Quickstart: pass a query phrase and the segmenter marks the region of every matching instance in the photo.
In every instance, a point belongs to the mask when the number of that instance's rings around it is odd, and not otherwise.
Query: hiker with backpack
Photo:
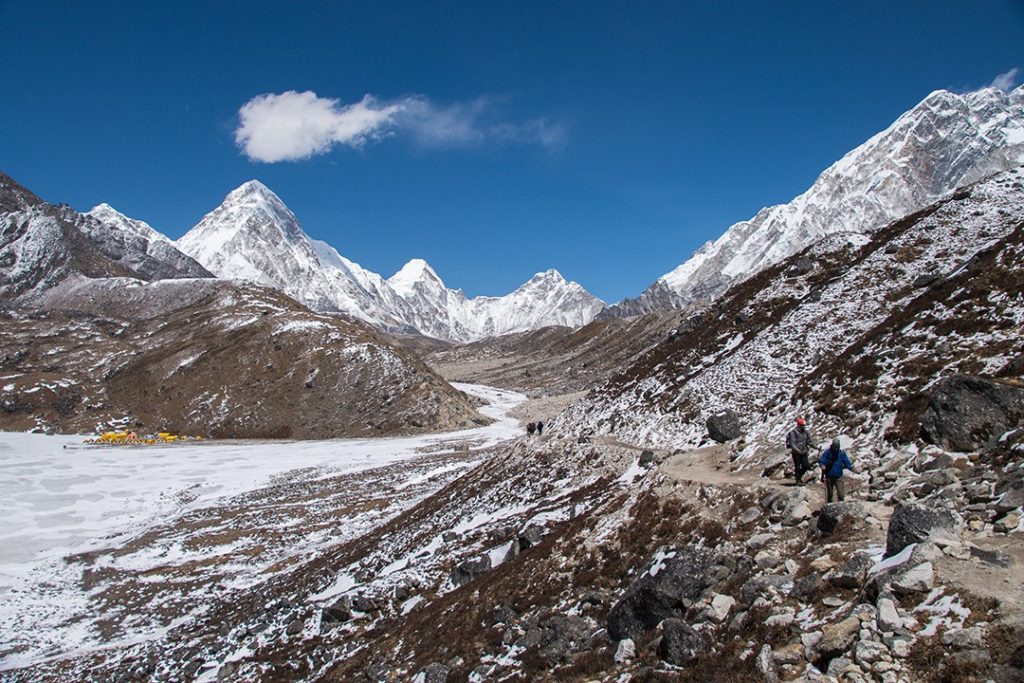
[[[794,478],[797,484],[803,484],[803,477],[811,468],[808,459],[809,449],[817,447],[809,431],[806,427],[806,422],[803,417],[796,417],[796,427],[786,434],[786,446],[790,450],[794,465]]]
[[[536,426],[534,422],[529,422],[527,425],[527,429],[528,435],[532,436],[535,432],[536,428]]]
[[[542,421],[538,421],[536,425],[537,435],[541,436],[543,432],[544,424]]]
[[[821,478],[826,484],[827,502],[832,503],[834,493],[839,501],[845,500],[845,487],[843,479],[843,470],[854,472],[851,462],[846,451],[842,450],[840,439],[836,437],[829,448],[823,451],[818,463],[821,468]]]

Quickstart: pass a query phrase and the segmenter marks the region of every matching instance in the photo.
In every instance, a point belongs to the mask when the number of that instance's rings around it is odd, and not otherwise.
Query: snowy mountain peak
[[[704,246],[674,270],[666,274],[621,312],[626,315],[658,309],[669,303],[674,307],[709,301],[734,284],[798,252],[827,235],[849,232],[866,234],[950,195],[956,189],[1024,162],[1024,85],[1008,92],[991,87],[962,95],[941,89],[933,92],[887,127],[826,169],[808,190],[787,204],[763,208],[751,219],[734,224],[720,238]]]
[[[424,259],[414,258],[407,263],[386,282],[401,296],[406,297],[413,292],[417,283],[424,283],[430,287],[445,287],[441,279]]]
[[[107,203],[101,203],[84,214],[110,226],[129,232],[149,240],[157,240],[165,242],[170,242],[169,238],[153,228],[144,221],[131,218],[120,212]]]

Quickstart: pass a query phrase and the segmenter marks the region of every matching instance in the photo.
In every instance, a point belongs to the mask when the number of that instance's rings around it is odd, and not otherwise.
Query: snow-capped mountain
[[[5,174],[0,173],[0,299],[32,297],[73,275],[89,277],[133,277],[145,280],[212,277],[210,273],[192,259],[180,252],[165,238],[142,222],[133,222],[108,208],[98,207],[88,214],[81,214],[67,206],[48,204]]]
[[[197,262],[179,250],[170,239],[143,221],[127,217],[105,202],[83,214],[86,218],[80,226],[80,230],[107,252],[118,256],[135,271],[159,279],[166,277],[161,266],[168,266],[188,277],[210,277],[210,273]]]
[[[639,297],[612,308],[620,314],[630,315],[664,308],[667,302],[676,307],[708,301],[732,285],[796,253],[826,235],[848,232],[868,233],[950,195],[954,189],[1024,162],[1024,86],[1007,93],[992,87],[965,94],[937,90],[887,128],[847,154],[820,175],[811,188],[787,204],[764,208],[751,219],[731,226],[721,237],[702,246],[690,259],[662,277]]]
[[[450,289],[424,260],[414,259],[388,280],[357,265],[325,242],[311,239],[303,230],[297,218],[273,192],[257,181],[249,181],[230,193],[220,207],[211,212],[177,242],[177,246],[219,277],[243,279],[279,289],[316,310],[345,312],[387,330],[412,332],[455,341],[468,341],[494,335],[529,330],[551,325],[580,326],[589,322],[605,305],[576,283],[567,281],[554,270],[539,274],[507,296],[467,298],[462,291]]]
[[[390,314],[379,293],[384,284],[383,278],[346,259],[325,243],[311,240],[302,229],[298,220],[277,195],[260,182],[254,180],[245,183],[227,195],[223,203],[207,215],[177,242],[177,247],[201,263],[218,277],[246,280],[278,289],[316,310],[345,312],[390,330],[401,326],[401,322]]]

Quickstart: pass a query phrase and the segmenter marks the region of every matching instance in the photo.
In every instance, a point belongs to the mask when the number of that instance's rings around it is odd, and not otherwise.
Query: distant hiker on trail
[[[544,424],[542,421],[538,421],[536,425],[537,432],[538,436],[542,435]]]
[[[527,426],[527,430],[528,434],[532,436],[535,432],[536,428],[536,426],[534,422],[530,422]]]
[[[845,500],[845,488],[843,478],[843,469],[853,471],[852,464],[846,452],[841,449],[841,441],[837,436],[832,442],[830,447],[822,452],[818,462],[821,468],[821,479],[826,482],[827,502],[832,503],[834,493],[840,502]]]
[[[794,477],[797,484],[803,484],[803,475],[811,469],[808,459],[809,450],[815,447],[814,441],[809,431],[806,427],[806,423],[803,417],[796,417],[796,427],[786,434],[786,446],[790,450],[794,465]]]

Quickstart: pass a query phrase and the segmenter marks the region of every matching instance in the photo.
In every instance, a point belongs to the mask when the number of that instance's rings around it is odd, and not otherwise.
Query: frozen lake
[[[83,603],[84,595],[71,596],[65,556],[121,545],[155,524],[164,523],[191,510],[218,505],[218,501],[258,489],[290,473],[304,481],[348,475],[462,449],[468,441],[474,449],[491,446],[521,434],[521,426],[507,413],[526,396],[477,385],[455,384],[457,388],[490,402],[479,410],[496,421],[480,428],[427,436],[280,442],[210,442],[192,445],[136,447],[83,447],[81,436],[52,436],[0,432],[0,595],[0,670],[38,659],[26,653],[4,657],[6,635],[25,628],[26,613],[60,612],[59,603]],[[450,466],[433,472],[409,471],[408,480],[395,485],[397,491],[454,468]],[[403,467],[396,467],[396,476],[403,477]]]

